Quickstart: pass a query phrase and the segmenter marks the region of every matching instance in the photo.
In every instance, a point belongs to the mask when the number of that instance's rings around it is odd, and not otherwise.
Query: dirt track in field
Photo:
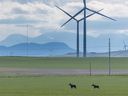
[[[12,75],[16,75],[20,76],[20,75],[24,76],[28,75],[27,76],[31,75],[30,76],[32,75],[33,76],[50,75],[89,75],[90,73],[90,71],[89,70],[79,69],[34,69],[20,68],[0,68],[0,74],[4,74],[9,75],[7,74]],[[92,70],[91,74],[94,75],[106,75],[110,72],[107,70]],[[112,70],[111,73],[113,75],[128,75],[128,70]]]

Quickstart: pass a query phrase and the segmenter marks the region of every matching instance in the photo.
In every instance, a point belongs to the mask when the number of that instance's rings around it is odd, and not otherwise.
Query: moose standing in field
[[[99,85],[92,84],[91,87],[92,85],[95,90],[96,88],[99,89],[100,88]]]
[[[77,88],[75,84],[73,84],[69,83],[70,88],[73,89],[73,88],[76,89]]]

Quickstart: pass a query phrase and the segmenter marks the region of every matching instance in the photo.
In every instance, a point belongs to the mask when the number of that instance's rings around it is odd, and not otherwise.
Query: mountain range
[[[76,56],[76,51],[68,46],[68,45],[62,42],[51,42],[49,43],[42,44],[34,43],[22,43],[7,47],[8,46],[0,46],[0,56],[65,56],[72,57]],[[128,50],[124,51],[125,50],[121,50],[117,51],[111,51],[111,56],[114,57],[128,57]],[[100,52],[102,53],[94,52],[88,52],[87,55],[89,57],[108,57],[108,52]],[[80,52],[80,56],[82,56],[82,52]]]
[[[56,56],[60,55],[58,56],[64,55],[70,52],[74,52],[76,50],[74,50],[68,46],[64,43],[60,42],[52,42],[44,44],[30,43],[23,43],[17,44],[9,47],[5,46],[7,47],[3,46],[0,46],[0,56]]]
[[[0,45],[3,46],[12,46],[18,44],[29,42],[29,43],[33,43],[42,44],[52,42],[62,42],[64,43],[73,49],[76,49],[76,35],[75,33],[67,32],[48,32],[36,37],[29,37],[29,39],[27,36],[16,34],[8,36],[5,40],[0,41]],[[124,40],[127,45],[128,38],[127,40],[128,37],[127,36],[117,35],[112,35],[112,34],[108,37],[105,36],[107,35],[102,35],[98,37],[88,36],[87,37],[87,51],[90,52],[107,52],[108,50],[108,38],[111,37],[111,49],[114,51],[119,50],[123,50],[124,45],[123,42]],[[81,33],[80,38],[80,49],[82,52],[83,46],[83,36]],[[28,38],[28,42],[27,39],[27,37]]]

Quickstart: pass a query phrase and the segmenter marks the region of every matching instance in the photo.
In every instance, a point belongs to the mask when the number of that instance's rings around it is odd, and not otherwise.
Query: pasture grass
[[[51,76],[33,77],[13,77],[13,76],[9,78],[5,77],[0,77],[0,95],[3,96],[128,96],[128,83],[127,85],[128,80],[128,76]],[[71,88],[67,85],[71,82],[77,85],[77,89],[69,89]],[[91,86],[92,83],[98,84],[100,87],[100,89],[93,89]]]
[[[0,57],[0,67],[11,67],[16,68],[14,67],[19,68],[37,68],[54,69],[89,69],[89,65],[91,62],[92,66],[92,69],[108,69],[108,58],[103,57],[89,58],[75,58],[71,57],[66,58],[62,57],[44,57],[46,58],[42,57]],[[114,69],[128,69],[128,58],[119,57],[117,58],[111,58],[111,67]]]

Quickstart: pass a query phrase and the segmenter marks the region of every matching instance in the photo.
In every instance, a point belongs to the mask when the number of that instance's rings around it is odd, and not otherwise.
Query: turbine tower
[[[79,20],[75,18],[72,18],[76,21],[77,25],[77,42],[76,46],[77,52],[76,53],[78,58],[79,56],[79,52],[80,54],[79,47],[79,25],[80,21],[84,20],[84,17],[80,19]],[[74,17],[67,12],[61,8],[57,6],[56,5],[57,8],[66,14],[70,17],[72,17],[70,18]],[[92,14],[86,16],[85,18],[87,18],[97,13],[93,12]],[[96,12],[99,12],[103,10],[103,9],[100,10]]]
[[[83,25],[84,23],[83,28],[83,57],[87,57],[87,37],[86,39],[87,32],[87,28],[86,21],[87,21],[85,17],[86,17],[86,9],[85,9],[84,10],[84,20]],[[85,7],[86,8],[86,0],[83,0],[84,5],[84,9]]]
[[[77,13],[73,16],[66,22],[60,27],[62,27],[68,23],[70,21],[80,14],[80,13],[84,11],[84,19],[83,32],[83,57],[87,57],[87,42],[86,44],[87,40],[87,27],[86,29],[87,21],[86,17],[87,13],[86,15],[86,10],[90,11],[102,16],[112,20],[115,21],[116,21],[116,20],[101,13],[91,9],[87,8],[86,4],[86,0],[83,0],[84,8],[83,8]]]

